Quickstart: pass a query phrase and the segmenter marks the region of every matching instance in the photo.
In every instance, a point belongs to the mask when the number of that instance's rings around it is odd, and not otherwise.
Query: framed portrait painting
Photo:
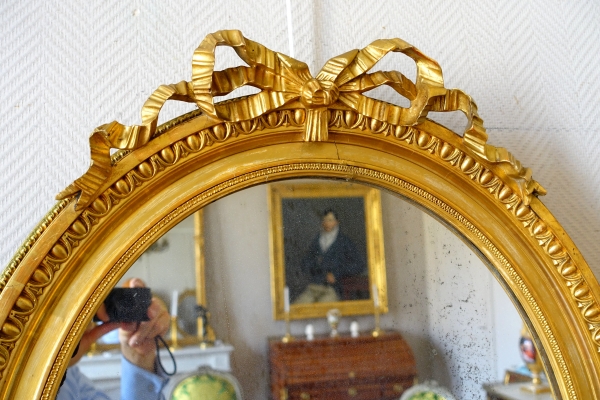
[[[325,317],[328,310],[338,308],[343,316],[366,314],[372,314],[376,305],[382,313],[387,312],[387,295],[381,212],[380,190],[358,184],[339,181],[308,182],[304,181],[289,181],[269,185],[271,260],[271,291],[273,302],[273,315],[275,319],[283,319],[287,309],[291,319],[316,318]]]

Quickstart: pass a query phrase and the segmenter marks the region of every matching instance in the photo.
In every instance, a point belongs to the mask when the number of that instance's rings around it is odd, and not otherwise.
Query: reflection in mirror
[[[381,316],[381,329],[398,331],[408,343],[415,357],[419,381],[433,379],[451,390],[459,398],[483,398],[482,384],[502,380],[506,372],[522,367],[518,345],[521,321],[510,301],[478,256],[451,231],[408,201],[385,192],[378,192],[380,198],[382,240],[385,244],[385,269],[383,273],[391,290],[387,291],[389,313]],[[281,337],[285,331],[283,323],[273,319],[272,309],[277,301],[271,298],[270,246],[272,242],[270,236],[272,211],[268,206],[272,187],[337,184],[333,181],[295,180],[271,185],[253,187],[226,197],[206,207],[204,229],[206,272],[198,273],[197,253],[198,232],[194,227],[194,215],[187,218],[160,239],[156,247],[165,251],[151,251],[141,257],[124,278],[131,276],[141,276],[170,307],[173,290],[178,290],[178,314],[182,340],[187,335],[194,335],[193,292],[200,279],[212,317],[210,321],[217,338],[232,345],[231,368],[249,398],[267,398],[269,390],[269,360],[265,341],[271,337]],[[306,326],[311,325],[316,337],[329,334],[330,328],[325,314],[292,321],[291,333],[299,340],[305,337]],[[337,328],[341,337],[350,335],[351,324],[364,335],[374,328],[374,315],[350,315],[343,312]],[[316,215],[312,223],[306,224],[308,241],[316,235],[320,222]],[[353,184],[366,192],[373,189],[360,185]],[[340,226],[349,219],[339,216]]]
[[[193,372],[200,366],[207,366],[225,372],[230,372],[230,355],[233,350],[232,346],[216,339],[214,331],[210,325],[210,313],[207,307],[204,276],[204,258],[203,211],[201,209],[179,223],[150,246],[119,281],[118,286],[122,286],[131,278],[141,278],[154,296],[164,302],[171,315],[171,329],[164,338],[168,347],[176,362],[176,373],[162,390],[167,399],[175,384],[185,376]],[[90,379],[94,385],[112,399],[118,399],[120,394],[121,359],[118,329],[114,330],[99,339],[92,347],[87,357],[83,357],[78,364],[80,371]],[[170,353],[163,347],[160,351],[161,360],[169,369],[171,365]]]
[[[419,381],[433,379],[451,390],[459,398],[485,398],[481,384],[503,380],[506,371],[524,365],[519,356],[518,341],[522,323],[510,300],[476,253],[442,224],[406,200],[384,191],[381,195],[382,228],[385,245],[385,274],[387,279],[389,312],[381,317],[381,329],[398,331],[408,343],[415,356]],[[232,369],[249,398],[269,398],[269,354],[266,344],[267,338],[281,338],[285,331],[285,322],[273,320],[272,311],[270,236],[269,186],[263,185],[249,188],[216,201],[205,208],[206,267],[206,289],[212,315],[211,322],[218,338],[233,345]],[[330,326],[324,316],[291,321],[291,333],[298,341],[304,338],[307,326],[311,324],[315,337],[329,334]],[[369,334],[374,327],[374,315],[348,315],[343,313],[337,329],[341,337],[350,335],[350,328],[357,325],[361,335]],[[292,180],[280,184],[314,183],[316,181]]]
[[[128,280],[132,278],[141,278],[151,290],[153,295],[161,299],[173,315],[173,306],[176,298],[177,331],[182,344],[198,343],[203,338],[198,334],[206,332],[201,328],[207,325],[207,321],[199,317],[200,311],[197,306],[201,304],[206,310],[206,300],[203,276],[204,272],[203,235],[203,214],[202,209],[182,221],[161,237],[146,250],[121,279],[117,286],[122,286]],[[97,351],[118,348],[118,331],[113,331],[99,339],[98,344],[93,350]]]
[[[377,226],[381,235],[381,281],[389,283],[390,291],[380,285],[380,291],[388,301],[389,314],[381,316],[382,329],[399,331],[414,352],[419,380],[435,379],[460,398],[482,398],[482,383],[502,380],[506,371],[522,366],[518,346],[521,322],[508,298],[476,254],[469,249],[453,232],[404,199],[358,184],[352,184],[349,194],[381,214],[375,225],[366,210],[365,232]],[[304,209],[301,198],[308,198],[301,188],[312,188],[313,199],[337,197],[325,189],[340,182],[317,180],[293,180],[270,185],[253,187],[226,197],[206,207],[203,214],[205,219],[203,232],[194,225],[199,214],[188,217],[157,241],[154,250],[147,251],[122,279],[134,276],[142,278],[170,308],[173,292],[178,291],[178,323],[182,342],[197,335],[198,327],[194,310],[198,285],[205,293],[203,304],[207,304],[212,317],[210,321],[217,338],[233,346],[232,369],[249,398],[268,398],[269,353],[264,344],[268,337],[281,337],[285,331],[282,322],[273,320],[272,311],[279,299],[283,308],[283,278],[290,286],[289,275],[270,271],[273,232],[281,232],[280,250],[284,250],[283,234],[286,218],[281,217],[273,227],[273,198],[281,205],[289,198],[288,207]],[[371,297],[367,300],[349,300],[346,304],[368,303],[368,311],[352,314],[342,310],[337,330],[341,336],[349,335],[351,323],[364,335],[374,328]],[[330,333],[326,312],[338,303],[326,303],[324,311],[291,322],[291,334],[299,339],[304,338],[306,326],[310,324],[316,337]],[[321,222],[321,209],[330,208],[329,200],[315,200],[314,211],[302,211],[301,221],[306,233],[293,233],[307,240],[291,240],[299,245],[314,240]],[[338,216],[341,231],[353,216],[342,211]],[[205,261],[198,262],[199,239],[205,240]],[[278,275],[282,280],[271,298],[272,279]],[[357,247],[368,247],[369,239],[361,240],[351,236]],[[374,202],[367,194],[375,190],[377,194]],[[341,210],[361,208],[341,204]],[[274,196],[273,187],[286,190]]]
[[[195,241],[194,214],[175,226],[152,245],[133,265],[122,278],[118,286],[127,279],[137,277],[145,281],[147,286],[152,289],[152,293],[162,299],[170,311],[174,292],[182,293],[188,290],[195,291],[196,284],[194,251]]]
[[[338,308],[343,315],[372,314],[374,304],[373,300],[377,298],[380,311],[386,311],[387,303],[380,198],[379,190],[356,184],[336,181],[326,182],[270,184],[269,189],[271,253],[272,262],[271,286],[274,294],[273,313],[276,320],[283,317],[286,302],[290,303],[289,315],[291,319],[324,317],[329,309]],[[377,297],[372,292],[373,288],[377,290]]]
[[[178,327],[182,335],[187,337],[189,336],[196,337],[198,334],[197,308],[196,291],[189,289],[178,295],[178,311],[177,315],[178,319]]]

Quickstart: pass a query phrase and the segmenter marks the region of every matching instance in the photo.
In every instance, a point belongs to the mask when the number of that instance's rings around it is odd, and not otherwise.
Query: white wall
[[[152,293],[164,300],[171,311],[172,292],[177,291],[181,295],[184,291],[191,290],[195,291],[196,282],[195,265],[195,239],[194,216],[190,216],[181,222],[155,243],[155,248],[145,252],[130,268],[120,281],[120,285],[130,278],[136,277],[142,279],[149,287],[153,288]]]
[[[598,199],[600,192],[600,168],[597,158],[600,124],[598,109],[600,102],[600,5],[593,1],[565,2],[560,0],[435,2],[413,1],[407,2],[293,1],[289,11],[283,1],[254,2],[169,0],[161,2],[112,0],[99,2],[14,0],[2,2],[0,16],[0,161],[4,172],[0,177],[0,263],[5,266],[25,238],[54,203],[53,196],[84,172],[90,160],[87,139],[94,127],[116,119],[125,124],[139,123],[139,111],[145,99],[160,84],[189,79],[191,54],[205,34],[224,28],[240,28],[246,36],[280,52],[291,53],[310,65],[314,74],[328,58],[384,37],[401,37],[438,61],[444,70],[446,86],[462,88],[476,100],[493,144],[509,148],[522,163],[533,168],[534,176],[549,192],[543,200],[571,236],[596,275],[600,276],[600,254],[596,251],[600,221]],[[213,275],[227,311],[222,334],[236,343],[236,366],[239,372],[265,363],[264,335],[281,333],[276,324],[260,325],[265,316],[259,312],[270,308],[269,298],[257,297],[253,309],[238,308],[235,298],[223,289],[229,287],[245,300],[268,290],[268,265],[263,265],[267,250],[243,243],[240,227],[227,231],[220,224],[221,234],[229,240],[210,249],[215,260],[245,266],[234,272]],[[490,299],[477,298],[491,305],[495,314],[472,323],[474,332],[504,329],[496,322],[507,306],[500,289],[483,273],[464,287],[492,287]],[[398,311],[384,320],[406,333],[417,351],[426,351],[432,342],[442,354],[446,348],[403,320],[403,280],[393,278],[398,285]],[[476,263],[472,255],[460,260],[452,256],[441,263],[431,281],[457,284],[447,276],[448,268]],[[267,234],[263,215],[243,230],[258,239]],[[414,257],[415,281],[425,293],[430,282],[418,273],[418,264],[426,260]],[[447,236],[424,219],[422,234]],[[428,244],[429,235],[421,240],[432,252],[443,253],[442,241]],[[388,253],[401,260],[405,250],[386,244]],[[259,383],[246,383],[248,394],[263,393]],[[443,292],[430,302],[443,306],[451,292]],[[172,117],[184,107],[166,106],[165,114]],[[214,224],[231,217],[211,215],[206,222]],[[251,195],[246,204],[264,200],[264,193]],[[406,65],[398,55],[385,65]],[[240,283],[239,279],[253,279],[251,285]],[[246,322],[242,325],[232,324],[239,318]]]
[[[482,262],[460,239],[434,219],[402,199],[384,192],[382,196],[383,222],[390,312],[382,317],[382,328],[400,330],[415,353],[420,380],[434,379],[450,388],[460,398],[482,398],[481,383],[502,379],[505,369],[521,364],[517,348],[520,319],[506,296]],[[281,335],[284,331],[283,322],[271,320],[271,308],[269,264],[269,217],[266,186],[259,186],[231,195],[205,208],[205,243],[207,305],[212,315],[211,322],[219,338],[234,345],[233,369],[250,398],[266,398],[268,391],[268,365],[267,338]],[[194,288],[193,217],[189,217],[164,236],[170,245],[166,251],[144,254],[126,275],[140,277],[169,304],[171,291]],[[313,324],[318,333],[327,333],[329,328],[324,318],[292,322],[291,328],[294,335],[302,335],[307,322]],[[339,330],[347,333],[351,320],[357,320],[364,331],[373,330],[374,322],[371,316],[355,317],[343,316]]]

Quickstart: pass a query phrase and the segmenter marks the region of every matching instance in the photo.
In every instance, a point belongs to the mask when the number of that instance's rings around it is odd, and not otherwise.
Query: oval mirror
[[[62,199],[46,218],[11,265],[5,270],[0,286],[0,324],[1,398],[48,398],[55,395],[71,354],[98,307],[136,259],[167,231],[194,212],[233,193],[264,183],[294,178],[327,178],[374,186],[410,200],[456,232],[482,258],[513,301],[539,350],[555,398],[592,398],[600,391],[598,345],[598,283],[571,241],[537,196],[545,191],[507,150],[487,144],[487,135],[472,100],[460,90],[446,89],[437,63],[400,39],[377,41],[366,47],[331,59],[314,79],[309,75],[305,64],[280,54],[243,37],[239,31],[221,31],[208,36],[195,54],[192,81],[159,87],[144,106],[142,126],[125,126],[116,122],[99,127],[91,136],[92,164],[89,170],[58,196]],[[413,83],[398,73],[367,73],[374,63],[391,51],[401,52],[417,61],[417,75]],[[201,108],[156,128],[156,120],[162,104],[169,99],[193,102]],[[232,46],[249,66],[222,72],[213,70],[215,45]],[[468,118],[467,130],[455,133],[425,118],[429,112],[462,111]],[[366,97],[363,92],[387,83],[411,101],[409,109]],[[248,83],[261,88],[258,94],[215,104],[213,98]],[[236,242],[222,243],[224,251],[235,248]],[[111,147],[123,150],[111,157]],[[239,274],[249,273],[240,262]],[[255,74],[257,68],[270,74]]]

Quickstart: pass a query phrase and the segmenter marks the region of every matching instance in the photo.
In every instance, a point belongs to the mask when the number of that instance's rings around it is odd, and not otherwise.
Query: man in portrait
[[[355,245],[351,239],[340,231],[340,226],[337,213],[331,209],[326,209],[322,215],[320,232],[311,242],[301,264],[302,271],[309,278],[309,284],[299,296],[295,299],[294,303],[334,302],[341,300],[342,288],[341,280],[346,277],[357,275],[363,272],[364,267]]]

